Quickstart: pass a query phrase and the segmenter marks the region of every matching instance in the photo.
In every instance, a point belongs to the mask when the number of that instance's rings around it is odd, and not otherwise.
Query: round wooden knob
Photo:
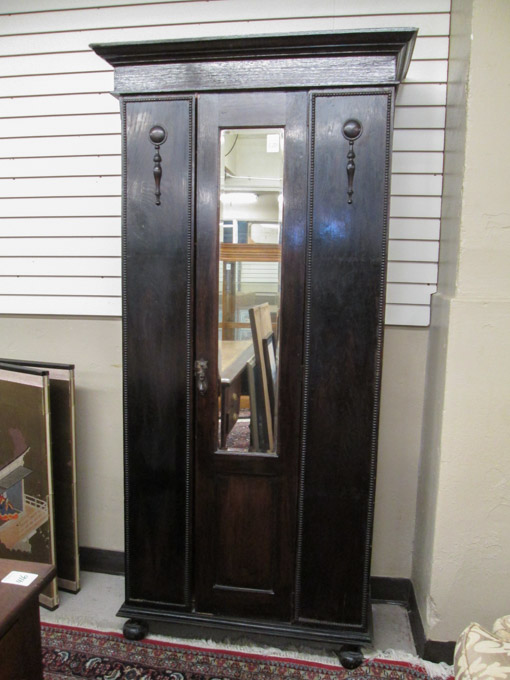
[[[160,145],[165,142],[167,137],[167,132],[161,125],[157,125],[152,127],[149,133],[149,137],[151,141],[154,145]]]
[[[346,139],[350,141],[354,141],[359,138],[362,133],[362,126],[360,122],[354,119],[350,119],[344,123],[342,130],[343,135]]]

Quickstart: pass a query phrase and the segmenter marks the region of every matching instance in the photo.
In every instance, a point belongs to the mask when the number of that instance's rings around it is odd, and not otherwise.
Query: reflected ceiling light
[[[220,193],[220,199],[221,203],[225,205],[244,205],[256,203],[258,199],[257,194],[248,192],[234,192],[230,193]]]

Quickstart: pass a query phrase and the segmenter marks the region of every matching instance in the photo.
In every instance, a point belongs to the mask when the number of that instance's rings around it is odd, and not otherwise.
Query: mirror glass
[[[221,133],[219,253],[219,348],[218,365],[220,378],[218,432],[220,450],[242,453],[257,452],[276,454],[280,291],[281,273],[281,246],[283,203],[283,128],[225,129]]]

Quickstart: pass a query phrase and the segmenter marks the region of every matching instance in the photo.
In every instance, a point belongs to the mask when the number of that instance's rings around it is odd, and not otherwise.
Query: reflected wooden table
[[[0,558],[0,678],[7,680],[43,680],[39,607],[38,596],[44,586],[54,578],[56,571],[54,565],[4,559]],[[38,575],[28,586],[1,582],[12,571]]]
[[[227,436],[232,429],[239,416],[242,377],[247,363],[254,355],[254,348],[251,340],[243,341],[222,341],[220,345],[221,356],[220,371],[220,448],[225,448]]]

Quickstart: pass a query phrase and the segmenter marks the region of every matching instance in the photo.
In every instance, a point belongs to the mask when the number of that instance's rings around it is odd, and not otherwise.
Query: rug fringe
[[[436,663],[428,661],[407,652],[392,649],[374,651],[365,652],[365,657],[376,660],[385,660],[399,662],[403,662],[422,667],[427,674],[432,678],[443,680],[454,677],[454,667],[444,662]]]

